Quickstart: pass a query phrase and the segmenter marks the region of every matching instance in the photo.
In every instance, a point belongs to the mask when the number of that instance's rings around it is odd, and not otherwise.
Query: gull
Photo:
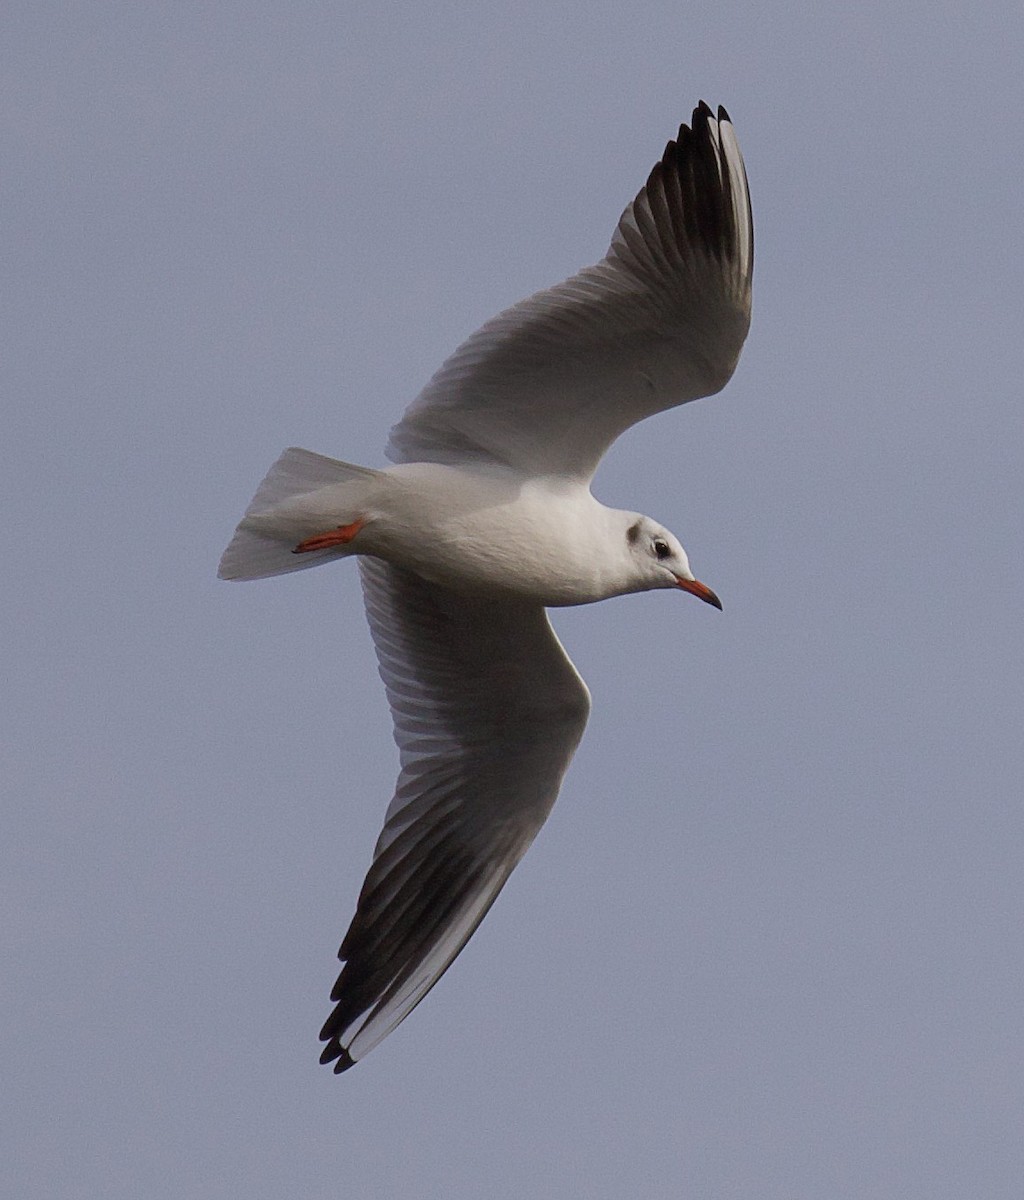
[[[746,174],[731,119],[700,102],[624,212],[602,261],[508,309],[482,326],[444,363],[390,434],[387,469],[361,467],[295,448],[285,451],[263,480],[221,560],[219,575],[232,580],[264,578],[358,555],[365,607],[393,718],[401,771],[352,920],[337,955],[344,964],[330,998],[335,1006],[321,1030],[322,1060],[342,1072],[366,1055],[414,1009],[463,949],[546,819],[587,722],[591,696],[548,622],[547,609],[660,588],[682,589],[721,610],[716,593],[695,578],[679,539],[649,516],[607,508],[591,494],[591,479],[608,446],[626,429],[650,415],[722,390],[734,371],[750,322],[753,234]]]

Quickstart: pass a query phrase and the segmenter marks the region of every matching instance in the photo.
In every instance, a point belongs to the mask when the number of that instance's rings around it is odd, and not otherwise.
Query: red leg
[[[349,544],[356,536],[365,523],[365,518],[360,518],[352,523],[304,540],[295,547],[292,552],[297,554],[326,549]]]

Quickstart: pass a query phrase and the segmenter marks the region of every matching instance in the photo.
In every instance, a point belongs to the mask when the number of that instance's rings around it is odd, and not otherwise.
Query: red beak
[[[722,605],[717,595],[703,583],[695,580],[686,580],[677,576],[676,579],[678,587],[722,611]]]

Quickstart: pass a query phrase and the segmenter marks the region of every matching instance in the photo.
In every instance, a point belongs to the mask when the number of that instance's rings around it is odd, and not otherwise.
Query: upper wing
[[[320,1033],[327,1043],[320,1061],[336,1060],[335,1071],[347,1069],[386,1036],[421,1000],[462,949],[544,821],[586,724],[590,695],[553,632],[543,607],[486,601],[451,593],[378,559],[360,559],[367,613],[392,711],[401,761],[400,775],[354,917],[338,954],[345,964],[332,993],[336,1006]]]
[[[605,259],[575,276],[512,307],[483,326],[447,360],[393,430],[388,454],[397,461],[496,461],[532,475],[555,473],[589,480],[607,447],[625,428],[657,412],[720,390],[732,375],[749,325],[753,254],[752,219],[744,165],[728,114],[720,107],[716,118],[703,101],[657,163],[643,189],[622,215]]]

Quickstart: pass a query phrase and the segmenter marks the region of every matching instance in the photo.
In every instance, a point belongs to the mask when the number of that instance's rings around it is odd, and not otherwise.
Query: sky
[[[662,2],[322,4],[305,0],[153,5],[12,0],[1,45],[3,183],[2,521],[5,706],[0,737],[1,1192],[24,1199],[555,1198],[685,1200],[1017,1200],[1024,1175],[1024,738],[1022,320],[1024,283],[1021,188],[1024,16],[1019,4]],[[412,1016],[356,1068],[337,1078],[316,1062],[336,957],[393,786],[397,760],[352,563],[242,586],[216,581],[216,563],[259,479],[285,445],[379,466],[387,430],[445,356],[491,314],[602,256],[620,212],[698,99],[730,109],[747,163],[757,228],[753,328],[727,391],[635,427],[609,452],[593,488],[603,502],[649,513],[677,533],[725,612],[664,591],[556,613],[555,626],[594,694],[594,715],[550,820],[461,958]]]

